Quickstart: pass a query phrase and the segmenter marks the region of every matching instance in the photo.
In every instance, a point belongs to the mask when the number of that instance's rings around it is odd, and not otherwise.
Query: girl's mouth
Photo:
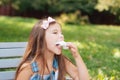
[[[67,43],[64,41],[58,41],[60,42],[56,42],[56,46],[61,47],[64,49],[68,49]]]

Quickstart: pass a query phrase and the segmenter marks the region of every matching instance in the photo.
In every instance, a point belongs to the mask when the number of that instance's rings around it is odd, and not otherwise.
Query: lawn
[[[66,24],[62,24],[63,33],[65,38],[65,41],[71,41],[75,43],[78,47],[80,54],[85,62],[88,68],[89,72],[91,76],[91,80],[120,80],[120,42],[120,26],[104,25],[78,25]],[[19,41],[19,42],[23,41],[27,41],[32,27],[38,20],[33,18],[26,18],[14,17],[10,17],[0,16],[0,42],[11,42]],[[71,59],[74,64],[74,60],[73,58],[67,50],[64,50],[63,53]]]

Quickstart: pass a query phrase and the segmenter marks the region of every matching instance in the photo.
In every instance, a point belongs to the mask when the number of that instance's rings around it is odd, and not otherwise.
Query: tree
[[[104,11],[108,11],[113,14],[120,20],[120,0],[98,0],[98,2],[96,6],[95,5],[95,9],[96,9],[101,12]]]

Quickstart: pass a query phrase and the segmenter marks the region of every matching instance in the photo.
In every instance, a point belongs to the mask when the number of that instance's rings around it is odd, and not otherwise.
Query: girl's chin
[[[56,55],[60,55],[62,53],[62,49],[61,48],[57,48],[56,50],[55,48],[55,53]]]
[[[62,50],[58,49],[60,50],[57,50],[53,53],[56,55],[60,55],[62,52]]]
[[[55,55],[61,55],[61,52],[57,53],[59,52],[55,53]]]

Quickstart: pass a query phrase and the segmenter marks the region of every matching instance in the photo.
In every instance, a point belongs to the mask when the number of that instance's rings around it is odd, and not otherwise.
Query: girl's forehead
[[[60,30],[61,32],[61,26],[60,25],[56,23],[57,24],[51,24],[48,29],[49,30]]]

